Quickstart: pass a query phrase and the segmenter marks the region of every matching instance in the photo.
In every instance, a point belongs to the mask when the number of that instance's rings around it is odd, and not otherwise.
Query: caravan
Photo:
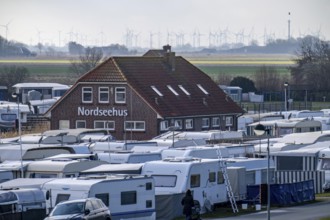
[[[42,187],[43,191],[46,192],[46,201],[47,207],[52,208],[60,202],[62,201],[94,197],[101,199],[106,206],[111,210],[112,220],[123,219],[152,220],[156,219],[155,206],[155,191],[153,178],[142,176],[120,175],[111,175],[113,176],[84,177],[65,179],[55,179],[45,183]]]
[[[194,199],[198,201],[202,208],[202,213],[208,210],[212,210],[215,204],[227,202],[227,193],[220,160],[216,159],[195,159],[191,158],[171,158],[160,161],[150,161],[145,163],[142,168],[142,174],[145,175],[152,176],[155,180],[155,186],[157,202],[157,216],[167,208],[165,207],[171,207],[177,203],[179,198],[181,198],[188,189],[192,191]],[[172,209],[173,215],[180,215],[181,213],[176,213]]]

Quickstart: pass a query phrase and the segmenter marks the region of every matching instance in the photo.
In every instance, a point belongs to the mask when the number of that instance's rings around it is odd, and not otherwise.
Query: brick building
[[[113,136],[120,140],[146,140],[165,132],[172,126],[179,130],[186,131],[217,130],[237,130],[237,118],[244,111],[226,95],[210,77],[180,56],[176,56],[169,46],[164,46],[163,50],[153,50],[140,57],[111,57],[92,70],[81,76],[65,95],[46,113],[51,116],[51,129],[82,128],[107,128]]]

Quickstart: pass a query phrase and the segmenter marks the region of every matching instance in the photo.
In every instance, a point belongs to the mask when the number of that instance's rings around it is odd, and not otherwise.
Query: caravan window
[[[95,194],[95,197],[101,199],[103,203],[107,206],[109,206],[109,194],[108,193],[104,193],[102,194]]]
[[[215,172],[210,172],[209,175],[209,182],[215,182],[216,178]]]
[[[1,119],[4,121],[14,121],[16,118],[17,117],[16,114],[1,114]]]
[[[58,176],[57,174],[45,173],[30,173],[29,178],[57,178]]]
[[[121,192],[121,205],[127,205],[136,204],[137,202],[137,195],[136,191],[128,191],[124,192]]]
[[[196,187],[200,187],[200,174],[194,174],[196,175],[191,175],[190,180],[190,187],[192,188]]]
[[[155,183],[155,187],[175,187],[176,185],[177,176],[173,175],[174,176],[166,175],[152,175],[153,179],[154,177]]]
[[[70,194],[58,194],[56,198],[56,200],[55,205],[56,205],[61,202],[64,201],[65,201],[69,200],[70,196]]]
[[[224,179],[223,174],[220,170],[218,173],[218,177],[217,182],[219,184],[223,184],[224,183]]]

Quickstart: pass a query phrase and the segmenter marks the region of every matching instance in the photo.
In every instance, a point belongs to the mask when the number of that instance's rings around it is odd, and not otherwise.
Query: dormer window
[[[175,91],[173,87],[169,85],[167,85],[168,89],[175,95],[178,96],[179,94]]]
[[[178,86],[186,95],[190,96],[190,94],[182,85],[178,85]]]
[[[201,84],[197,84],[198,88],[206,95],[209,95],[209,93],[203,88]]]
[[[155,86],[151,86],[151,87],[155,93],[156,92],[159,96],[163,96],[163,95]]]

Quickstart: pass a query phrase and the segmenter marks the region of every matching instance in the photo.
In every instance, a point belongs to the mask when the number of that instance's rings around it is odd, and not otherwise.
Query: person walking
[[[183,213],[186,217],[186,220],[191,220],[192,218],[192,208],[194,205],[194,200],[190,189],[189,188],[186,192],[185,196],[182,198],[181,203],[183,206]]]

